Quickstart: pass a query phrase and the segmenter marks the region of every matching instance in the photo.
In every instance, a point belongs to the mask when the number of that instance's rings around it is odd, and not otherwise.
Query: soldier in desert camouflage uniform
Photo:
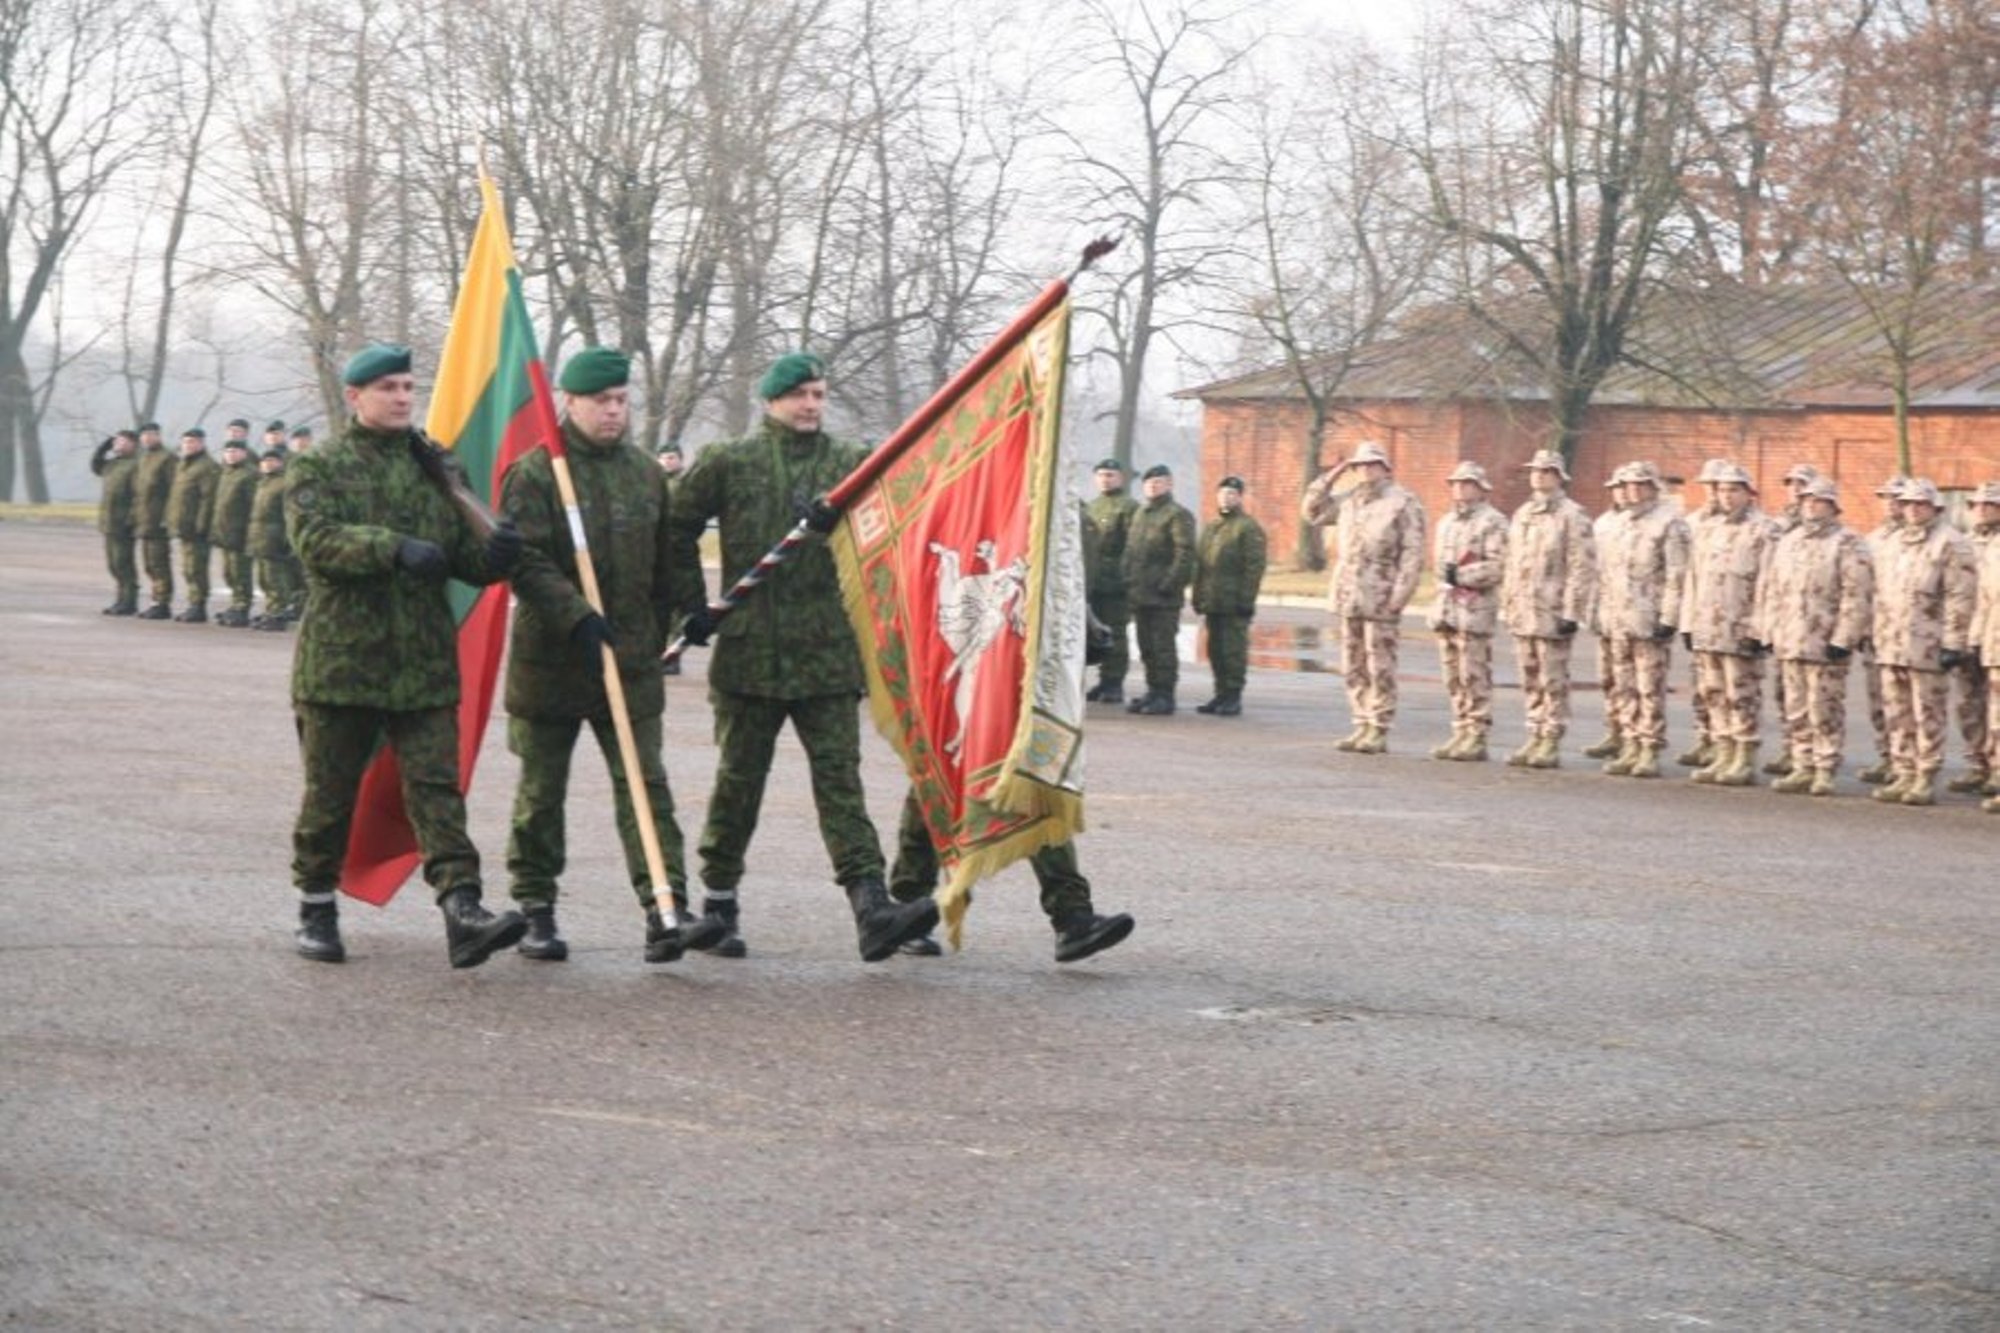
[[[1831,479],[1816,477],[1800,488],[1801,522],[1778,540],[1768,572],[1760,584],[1758,620],[1785,682],[1781,720],[1794,765],[1772,785],[1777,792],[1831,795],[1844,755],[1849,668],[1856,648],[1871,632],[1874,585],[1873,561],[1866,540],[1841,523],[1837,489]]]
[[[1773,516],[1779,539],[1797,528],[1804,520],[1803,494],[1806,487],[1821,476],[1818,469],[1810,463],[1798,463],[1789,468],[1781,479],[1788,498],[1779,513]],[[1762,768],[1767,775],[1782,776],[1793,772],[1794,762],[1789,748],[1790,737],[1783,729],[1783,719],[1787,716],[1786,701],[1786,677],[1784,671],[1773,669],[1771,679],[1774,710],[1780,720],[1781,748]]]
[[[1701,689],[1707,698],[1715,753],[1714,761],[1691,776],[1694,782],[1747,787],[1755,782],[1762,700],[1763,658],[1769,648],[1760,638],[1756,615],[1758,591],[1776,541],[1776,525],[1756,507],[1752,478],[1738,465],[1719,471],[1720,514],[1702,525],[1699,538],[1692,543],[1686,589],[1683,595],[1684,642],[1699,657]]]
[[[1597,637],[1598,678],[1603,692],[1606,734],[1603,739],[1583,749],[1584,757],[1596,759],[1615,759],[1626,749],[1626,741],[1620,729],[1629,685],[1621,676],[1598,620],[1598,607],[1593,606],[1591,626]],[[1627,465],[1615,469],[1605,483],[1610,505],[1592,523],[1593,543],[1601,554],[1611,528],[1627,504]]]
[[[1876,750],[1876,762],[1856,773],[1860,782],[1883,785],[1893,779],[1895,767],[1890,750],[1889,733],[1884,713],[1882,676],[1875,656],[1871,624],[1869,637],[1863,642],[1861,667],[1869,708],[1869,719]],[[1883,521],[1866,535],[1872,560],[1879,572],[1889,541],[1903,527],[1901,490],[1907,478],[1893,475],[1872,492],[1883,502],[1884,514]]]
[[[1354,730],[1335,745],[1341,750],[1366,754],[1384,754],[1397,703],[1397,664],[1401,615],[1418,583],[1425,555],[1426,515],[1415,496],[1391,480],[1392,466],[1385,451],[1375,442],[1361,442],[1350,457],[1309,483],[1301,503],[1302,518],[1313,525],[1335,527],[1329,606],[1339,625],[1346,688]],[[1362,480],[1344,491],[1335,491],[1335,483],[1352,469]]]
[[[1982,655],[1969,655],[1970,659],[1953,672],[1959,697],[1957,711],[1967,768],[1965,775],[1946,784],[1948,792],[1977,793],[1989,790],[1996,772],[1993,739],[1986,717],[1991,671]],[[1989,481],[1972,494],[1968,510],[1970,523],[1967,535],[1973,546],[1975,567],[1983,567],[1985,555],[2000,543],[2000,482]]]
[[[1684,767],[1699,769],[1712,764],[1715,754],[1707,702],[1700,689],[1700,668],[1698,658],[1691,651],[1688,655],[1688,683],[1694,735],[1689,749],[1678,756],[1675,762]],[[1723,470],[1732,466],[1727,459],[1712,458],[1704,462],[1696,478],[1703,488],[1704,498],[1700,504],[1682,515],[1690,535],[1690,553],[1698,540],[1702,524],[1721,513],[1717,479]]]
[[[1570,717],[1570,655],[1578,629],[1589,617],[1596,593],[1596,553],[1591,523],[1584,510],[1563,491],[1570,477],[1560,453],[1542,449],[1527,464],[1533,497],[1516,511],[1510,523],[1500,614],[1514,637],[1526,711],[1526,741],[1507,761],[1513,766],[1552,769],[1560,766],[1559,747]]]
[[[2000,540],[1986,544],[1979,563],[1974,619],[1969,634],[1968,650],[1985,671],[1987,694],[1988,771],[2000,775]],[[1974,518],[1981,523],[2000,523],[2000,482],[1986,482],[1974,496]],[[2000,813],[2000,776],[1984,788],[1991,795],[1980,807],[1988,813]]]
[[[1682,619],[1682,595],[1691,538],[1675,507],[1660,502],[1661,474],[1651,462],[1629,462],[1622,470],[1626,505],[1606,531],[1600,549],[1598,620],[1606,652],[1623,687],[1617,702],[1621,711],[1617,729],[1624,739],[1624,749],[1604,767],[1611,775],[1653,778],[1660,776],[1660,757],[1665,744],[1665,709],[1672,638]]]
[[[1448,479],[1454,504],[1438,523],[1434,545],[1434,569],[1438,592],[1430,623],[1438,642],[1442,675],[1451,705],[1452,738],[1432,751],[1433,758],[1481,763],[1487,759],[1487,739],[1492,723],[1492,641],[1497,619],[1498,591],[1504,568],[1508,520],[1488,502],[1491,486],[1483,466],[1461,460]]]
[[[1877,800],[1915,806],[1934,804],[1936,775],[1943,765],[1948,719],[1949,673],[1970,659],[1967,648],[1977,586],[1972,543],[1943,518],[1941,498],[1933,482],[1917,477],[1901,487],[1904,527],[1885,543],[1879,556],[1872,636],[1880,670],[1895,778],[1874,793]]]

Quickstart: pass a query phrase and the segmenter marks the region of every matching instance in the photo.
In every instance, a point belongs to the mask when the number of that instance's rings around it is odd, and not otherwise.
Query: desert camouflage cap
[[[1828,501],[1838,507],[1840,503],[1837,485],[1832,478],[1824,476],[1816,476],[1806,481],[1800,492],[1800,499],[1816,499]]]
[[[1808,463],[1798,463],[1787,470],[1782,479],[1784,483],[1798,482],[1803,483],[1809,483],[1820,476],[1816,467]]]
[[[1899,475],[1892,475],[1879,485],[1874,492],[1877,497],[1892,500],[1900,500],[1902,487],[1906,479]]]
[[[1755,484],[1749,472],[1739,464],[1719,460],[1719,465],[1714,468],[1713,481],[1719,485],[1736,484],[1755,491]]]
[[[1657,487],[1662,484],[1662,476],[1657,466],[1649,461],[1632,461],[1619,470],[1624,474],[1624,480],[1629,484],[1649,484]]]
[[[1529,461],[1523,465],[1525,470],[1552,470],[1558,472],[1566,482],[1570,477],[1565,461],[1559,451],[1544,449],[1536,451]]]
[[[1721,458],[1710,458],[1704,462],[1697,476],[1697,481],[1704,484],[1715,484],[1719,482],[1721,471],[1737,466],[1730,460]]]
[[[1478,485],[1483,489],[1491,491],[1491,484],[1485,469],[1478,463],[1468,460],[1460,461],[1448,478],[1448,482],[1470,482]]]
[[[2000,481],[1987,481],[1974,491],[1970,498],[1970,502],[1976,504],[1983,504],[2000,505]]]
[[[1927,478],[1912,478],[1904,481],[1901,487],[1898,498],[1907,503],[1924,503],[1934,507],[1942,507],[1942,498],[1939,490],[1933,481]]]
[[[1368,463],[1378,464],[1393,470],[1393,465],[1388,455],[1379,443],[1372,441],[1362,441],[1357,444],[1347,461],[1350,467]]]

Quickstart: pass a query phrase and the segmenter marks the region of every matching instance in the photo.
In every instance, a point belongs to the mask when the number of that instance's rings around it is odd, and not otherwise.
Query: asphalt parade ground
[[[2000,1315],[2000,820],[1960,796],[1927,810],[1878,805],[1849,777],[1832,799],[1604,777],[1575,751],[1599,735],[1602,696],[1582,692],[1563,770],[1432,762],[1448,729],[1429,643],[1405,645],[1411,680],[1387,757],[1337,754],[1347,715],[1336,675],[1254,668],[1241,719],[1196,716],[1207,669],[1185,664],[1177,717],[1092,713],[1085,863],[1101,908],[1138,916],[1126,945],[1059,967],[1025,866],[981,887],[959,955],[865,966],[816,833],[798,746],[782,741],[743,893],[748,958],[646,966],[598,759],[578,757],[562,918],[572,960],[452,970],[421,882],[384,910],[348,905],[344,967],[296,958],[288,836],[300,789],[287,686],[293,636],[108,618],[99,537],[81,526],[0,525],[0,1320],[33,1329],[1605,1329],[1995,1330]],[[715,760],[699,655],[669,688],[668,767],[692,842]],[[504,843],[516,768],[495,722],[468,803],[492,901],[506,898]],[[891,840],[902,789],[889,747],[870,734],[865,765],[876,823]],[[1502,692],[1496,742],[1518,743],[1520,694]],[[1309,630],[1319,613],[1284,608],[1268,619]],[[1685,698],[1675,697],[1672,748],[1686,742]],[[1869,757],[1862,709],[1848,767]]]

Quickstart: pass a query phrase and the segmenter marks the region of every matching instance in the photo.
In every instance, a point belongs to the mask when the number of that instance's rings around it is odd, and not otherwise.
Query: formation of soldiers
[[[168,450],[156,421],[120,431],[100,442],[89,464],[102,483],[98,517],[115,598],[101,612],[106,616],[207,623],[213,551],[220,552],[228,602],[213,620],[221,627],[284,631],[301,616],[306,583],[286,533],[282,499],[287,462],[312,446],[311,430],[270,421],[260,451],[249,438],[250,421],[239,417],[228,424],[218,460],[209,453],[205,430],[197,425],[181,433],[177,450]],[[178,545],[185,604],[175,613],[174,545]],[[152,596],[144,610],[139,606],[141,563]],[[264,610],[251,614],[258,589],[264,593]]]

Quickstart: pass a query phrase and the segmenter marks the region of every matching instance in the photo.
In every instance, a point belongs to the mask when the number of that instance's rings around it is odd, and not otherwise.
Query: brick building
[[[1723,288],[1662,299],[1628,341],[1633,362],[1607,376],[1586,416],[1571,461],[1573,494],[1593,512],[1604,506],[1604,478],[1625,460],[1649,459],[1671,478],[1693,477],[1707,457],[1731,457],[1752,472],[1769,508],[1782,502],[1781,475],[1796,462],[1810,462],[1840,482],[1848,523],[1865,530],[1880,520],[1874,486],[1898,471],[1891,371],[1879,330],[1853,295],[1843,287]],[[1335,398],[1317,463],[1330,467],[1362,440],[1379,441],[1395,462],[1398,481],[1416,492],[1434,517],[1450,503],[1444,479],[1462,457],[1483,463],[1495,481],[1494,503],[1507,513],[1527,498],[1524,461],[1550,439],[1547,401],[1519,360],[1490,346],[1498,340],[1461,315],[1431,317],[1358,357]],[[1916,322],[1909,378],[1909,430],[1913,470],[1954,494],[2000,475],[2000,288],[1961,286],[1938,294]],[[1306,455],[1310,412],[1295,375],[1282,365],[1179,392],[1202,404],[1201,463],[1205,481],[1236,473],[1247,480],[1246,507],[1270,530],[1274,565],[1296,559],[1296,500],[1317,469]]]

